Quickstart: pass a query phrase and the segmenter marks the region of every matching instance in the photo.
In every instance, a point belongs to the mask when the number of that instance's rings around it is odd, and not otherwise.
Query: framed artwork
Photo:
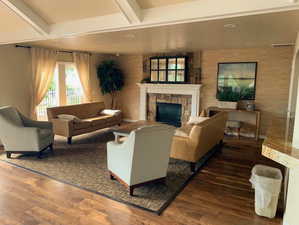
[[[217,89],[216,96],[219,101],[229,101],[250,100],[255,100],[256,83],[257,67],[257,62],[233,62],[231,63],[218,63]]]

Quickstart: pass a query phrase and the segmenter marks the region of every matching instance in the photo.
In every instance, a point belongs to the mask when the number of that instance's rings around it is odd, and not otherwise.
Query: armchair
[[[145,126],[132,131],[126,140],[122,143],[118,143],[113,141],[107,143],[107,161],[110,178],[117,180],[128,188],[130,195],[133,195],[134,188],[152,182],[164,181],[166,177],[170,155],[171,143],[175,128],[167,125],[156,125],[152,126]]]
[[[7,158],[10,158],[12,153],[36,153],[40,159],[42,151],[48,148],[53,152],[54,133],[53,135],[52,124],[48,122],[35,121],[27,118],[12,107],[8,106],[4,107],[0,107],[0,138],[6,152]]]

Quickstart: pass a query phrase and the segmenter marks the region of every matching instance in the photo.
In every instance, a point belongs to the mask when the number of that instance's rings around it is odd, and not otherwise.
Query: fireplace
[[[181,125],[182,106],[181,104],[167,103],[157,103],[156,106],[156,121],[159,122],[165,123],[173,126],[180,127]]]
[[[189,119],[190,116],[199,116],[200,100],[200,92],[201,84],[164,84],[142,83],[137,83],[140,88],[139,109],[139,119],[144,120],[155,121],[157,118],[157,108],[156,104],[158,103],[181,104],[181,124],[185,124]]]

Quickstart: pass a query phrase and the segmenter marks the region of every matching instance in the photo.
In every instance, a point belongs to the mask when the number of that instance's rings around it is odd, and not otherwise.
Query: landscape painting
[[[250,100],[255,100],[256,79],[257,67],[257,62],[235,62],[233,63],[218,63],[218,68],[217,91],[217,99],[221,101],[229,101]]]

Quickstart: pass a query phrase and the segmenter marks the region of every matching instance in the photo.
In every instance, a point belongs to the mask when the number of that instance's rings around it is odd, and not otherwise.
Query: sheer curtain
[[[53,50],[46,49],[40,48],[31,48],[32,66],[32,83],[31,106],[31,116],[33,119],[37,119],[36,108],[41,102],[45,96],[48,90],[50,84],[53,78],[57,59],[57,51]]]
[[[77,71],[81,82],[84,94],[84,101],[87,102],[91,102],[92,100],[90,82],[90,55],[87,53],[79,53],[75,52],[77,53],[73,53],[74,62],[76,66]]]

